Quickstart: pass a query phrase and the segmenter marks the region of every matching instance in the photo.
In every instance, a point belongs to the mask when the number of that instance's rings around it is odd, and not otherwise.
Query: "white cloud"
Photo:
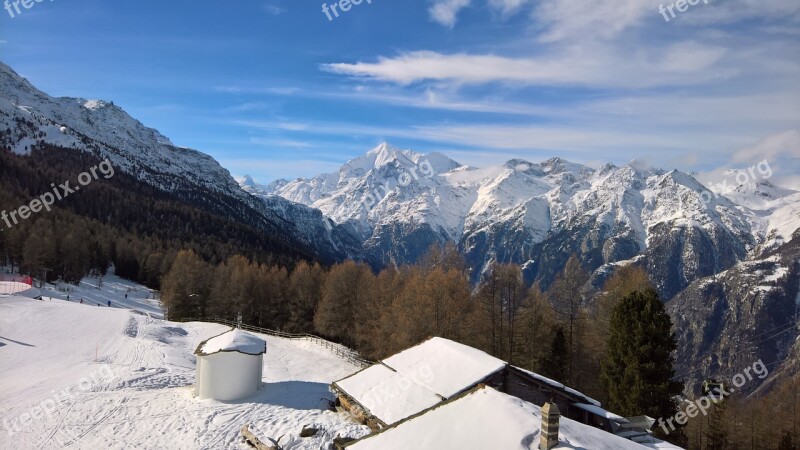
[[[268,3],[263,6],[263,10],[268,14],[273,15],[279,15],[287,11],[286,10],[286,9],[279,5],[274,3]]]
[[[452,28],[456,22],[458,13],[463,9],[470,6],[471,0],[436,0],[433,5],[429,9],[429,14],[433,20],[445,26]]]
[[[432,20],[445,26],[451,28],[455,26],[458,14],[464,9],[471,6],[471,0],[433,0],[433,4],[428,10]],[[487,6],[492,10],[500,13],[503,18],[507,18],[519,12],[525,5],[529,3],[529,0],[487,0]]]
[[[571,39],[612,38],[624,30],[641,22],[648,16],[658,16],[658,5],[664,1],[656,0],[594,0],[590,2],[579,0],[542,0],[534,10],[533,18],[544,31],[540,36],[540,40],[548,42]]]
[[[794,129],[771,135],[761,140],[754,146],[740,150],[733,155],[733,162],[738,163],[751,163],[765,159],[773,161],[784,158],[800,161],[800,130]]]
[[[493,9],[499,11],[503,17],[507,17],[512,15],[518,12],[522,7],[528,3],[528,0],[489,0],[489,6]]]
[[[777,0],[711,0],[709,4],[701,8],[692,9],[690,14],[683,13],[681,19],[692,25],[709,25],[734,23],[746,20],[771,20],[778,19],[795,23],[795,29],[800,21],[800,2],[795,1]]]
[[[781,187],[800,190],[800,146],[800,130],[792,129],[762,137],[755,144],[742,147],[726,160],[719,161],[717,166],[709,170],[705,170],[694,174],[697,179],[707,186],[731,186],[735,184],[731,171],[747,171],[751,168],[761,170],[759,164],[767,164],[771,172],[768,178],[771,183]]]
[[[249,140],[250,143],[273,148],[290,148],[294,149],[305,148],[310,148],[314,146],[310,143],[305,141],[299,141],[286,139],[260,138],[254,137]]]
[[[498,82],[526,85],[571,85],[605,87],[637,88],[668,85],[696,85],[713,79],[735,75],[723,70],[712,71],[706,70],[715,66],[724,58],[727,48],[689,41],[670,44],[658,49],[651,49],[650,53],[640,52],[631,54],[623,49],[596,46],[576,46],[557,49],[546,55],[530,57],[511,57],[488,54],[446,54],[430,51],[407,52],[395,57],[380,57],[377,62],[337,63],[323,65],[322,69],[330,72],[405,85],[425,81],[443,81],[463,85],[474,85]]]
[[[538,149],[553,152],[591,153],[603,150],[617,150],[634,148],[663,149],[670,149],[681,144],[679,140],[661,135],[657,136],[645,133],[627,132],[579,127],[524,125],[465,124],[463,125],[426,126],[415,127],[418,137],[423,137],[435,142],[446,142],[451,144],[468,145],[477,147],[512,150],[511,149],[523,150]]]
[[[660,5],[669,6],[675,2],[662,0],[541,0],[537,2],[526,0],[486,0],[488,7],[507,18],[529,7],[531,20],[540,32],[539,40],[544,42],[571,41],[589,42],[598,39],[613,39],[626,30],[643,25],[649,21],[658,26],[707,25],[729,24],[747,20],[777,19],[793,21],[795,26],[784,27],[784,31],[792,32],[800,21],[800,2],[784,0],[712,0],[708,3],[700,3],[666,23],[658,10]],[[471,0],[433,0],[434,4],[429,11],[435,21],[452,28],[456,24],[458,13],[471,4]]]

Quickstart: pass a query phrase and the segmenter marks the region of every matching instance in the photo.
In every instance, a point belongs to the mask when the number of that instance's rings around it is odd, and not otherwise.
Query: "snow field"
[[[164,318],[160,301],[154,298],[155,291],[131,281],[123,279],[115,275],[112,268],[102,279],[95,277],[85,277],[77,286],[60,282],[58,285],[48,284],[42,290],[42,296],[45,301],[54,300],[66,300],[68,295],[70,302],[79,303],[82,298],[85,306],[102,306],[106,308],[109,300],[112,308],[130,309],[155,318]]]
[[[268,344],[264,370],[264,387],[257,395],[235,403],[193,399],[194,369],[194,350],[199,343],[226,330],[222,325],[199,323],[177,324],[115,308],[101,308],[62,301],[39,301],[13,296],[0,299],[0,406],[0,449],[19,449],[57,447],[83,448],[192,449],[228,449],[245,448],[239,438],[241,428],[247,423],[262,440],[279,439],[284,449],[323,449],[338,435],[361,437],[369,430],[343,416],[325,409],[323,398],[333,399],[327,385],[360,369],[311,342],[290,340],[260,335]],[[301,439],[299,434],[305,425],[320,429],[316,437]]]

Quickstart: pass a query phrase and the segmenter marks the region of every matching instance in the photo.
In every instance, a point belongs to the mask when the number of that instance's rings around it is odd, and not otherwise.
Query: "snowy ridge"
[[[543,239],[551,229],[564,227],[586,215],[597,217],[605,223],[625,225],[640,235],[644,244],[648,229],[659,223],[676,220],[703,226],[712,223],[727,227],[738,234],[751,232],[750,225],[731,209],[737,206],[723,197],[705,205],[698,196],[706,189],[690,175],[677,171],[669,172],[639,170],[630,165],[619,168],[610,165],[599,171],[556,158],[536,164],[521,160],[512,160],[499,168],[476,169],[458,165],[453,161],[438,166],[453,167],[445,172],[437,172],[432,178],[403,187],[391,182],[391,177],[398,172],[385,169],[414,167],[413,161],[423,161],[431,156],[398,149],[383,144],[368,153],[345,164],[339,174],[326,174],[311,179],[281,180],[269,186],[254,186],[250,178],[248,184],[252,192],[277,195],[318,209],[338,223],[355,222],[360,229],[370,230],[387,223],[427,223],[441,226],[449,238],[458,241],[464,234],[501,222],[515,221],[534,232],[535,239]],[[362,203],[373,187],[388,184],[392,190],[368,212]]]
[[[252,195],[247,186],[241,187],[228,171],[210,156],[196,150],[176,146],[158,131],[147,127],[111,102],[78,98],[53,98],[38,90],[6,65],[0,63],[0,131],[0,146],[6,146],[20,154],[27,154],[35,144],[44,143],[78,151],[91,153],[101,159],[108,159],[116,171],[124,172],[145,183],[167,192],[194,199],[200,191],[208,194],[206,200],[223,208],[232,208],[224,212],[229,215],[238,214],[252,222],[247,224],[276,233],[286,233],[292,239],[300,241],[324,261],[333,261],[349,257],[360,258],[360,248],[347,229],[333,227],[319,214],[302,205],[297,205],[278,197],[273,198],[268,204]],[[262,218],[253,218],[246,209],[254,210]],[[298,212],[300,217],[287,216],[287,211]]]
[[[766,248],[759,244],[788,241],[799,226],[800,197],[797,193],[762,183],[753,189],[743,185],[728,194],[714,195],[693,176],[677,170],[668,171],[646,167],[635,160],[621,167],[607,164],[597,170],[557,158],[537,163],[514,158],[501,166],[478,168],[464,166],[440,154],[421,154],[384,143],[343,165],[338,172],[307,179],[279,180],[262,187],[249,180],[242,185],[250,192],[265,197],[277,196],[318,209],[335,223],[353,228],[368,255],[378,262],[415,262],[431,243],[456,242],[474,269],[474,280],[493,261],[525,263],[535,278],[550,275],[537,273],[543,264],[560,264],[556,255],[539,256],[543,250],[554,245],[579,254],[585,248],[592,268],[634,260],[650,265],[666,254],[691,256],[686,266],[655,276],[669,297],[687,285],[688,281],[722,270]],[[413,178],[410,183],[397,182],[407,173],[421,173],[423,165],[431,173]],[[580,242],[588,232],[594,249]],[[708,262],[702,258],[711,251]]]
[[[176,147],[159,132],[142,124],[113,104],[105,101],[76,98],[53,98],[36,89],[26,80],[18,75],[9,67],[0,62],[0,92],[4,93],[0,99],[0,129],[12,129],[12,146],[18,153],[27,153],[30,145],[38,140],[66,148],[87,149],[86,139],[93,141],[88,147],[101,158],[108,158],[115,167],[168,191],[175,187],[164,175],[177,176],[191,180],[195,184],[217,191],[232,193],[240,191],[228,171],[223,168],[211,157],[195,150]],[[14,119],[21,119],[33,124],[33,129],[45,135],[35,138],[16,127]]]

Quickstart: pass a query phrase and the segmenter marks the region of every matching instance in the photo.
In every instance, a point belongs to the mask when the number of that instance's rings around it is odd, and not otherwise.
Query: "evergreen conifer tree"
[[[610,323],[610,334],[606,354],[602,366],[601,378],[609,401],[609,409],[625,416],[646,415],[656,418],[672,417],[678,410],[674,397],[682,392],[682,384],[672,380],[675,374],[673,369],[674,359],[673,353],[677,347],[677,341],[671,330],[672,322],[657,294],[654,290],[648,289],[643,292],[637,291],[625,296],[613,310]]]

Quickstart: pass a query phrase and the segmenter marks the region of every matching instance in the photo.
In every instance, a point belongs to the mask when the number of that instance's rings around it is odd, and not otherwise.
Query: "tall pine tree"
[[[648,289],[642,292],[636,291],[624,297],[612,311],[610,325],[610,334],[606,354],[602,366],[601,378],[609,401],[609,409],[626,416],[633,415],[646,415],[656,418],[672,417],[678,410],[674,397],[682,392],[682,383],[673,381],[675,373],[673,369],[674,359],[673,353],[677,347],[677,341],[671,330],[672,322],[657,294],[654,290]]]
[[[558,381],[565,381],[567,376],[569,355],[568,354],[568,345],[563,326],[559,325],[554,333],[549,354],[545,360],[541,371],[548,377]]]

